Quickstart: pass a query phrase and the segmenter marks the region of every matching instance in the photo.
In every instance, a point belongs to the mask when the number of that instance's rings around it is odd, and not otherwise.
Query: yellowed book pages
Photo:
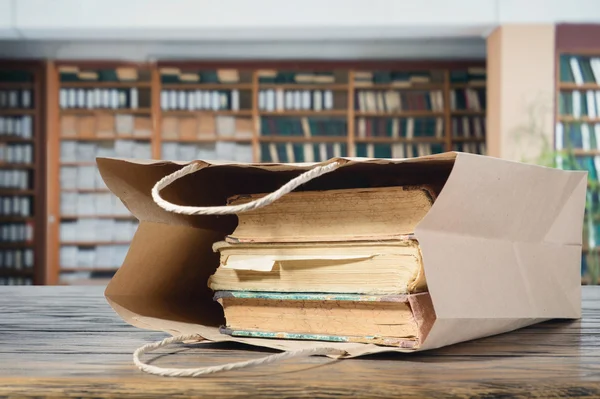
[[[134,125],[133,136],[138,137],[151,137],[153,129],[153,123],[151,118],[147,117],[139,116],[134,117]]]
[[[179,122],[178,118],[174,117],[165,117],[162,119],[161,136],[164,139],[175,139],[179,138]]]
[[[179,119],[179,138],[186,140],[192,140],[197,138],[198,122],[197,117],[184,117]]]
[[[97,126],[96,137],[115,137],[115,119],[113,115],[106,113],[102,113],[97,116]]]
[[[77,74],[79,80],[97,81],[98,79],[98,73],[91,71],[82,71]]]
[[[228,239],[233,242],[305,242],[386,239],[402,238],[413,233],[416,226],[428,212],[433,202],[432,192],[426,187],[382,187],[319,191],[293,192],[285,196],[266,207],[243,213],[238,215],[238,226]],[[263,193],[233,197],[227,202],[232,205],[245,203],[263,197]]]
[[[402,294],[426,291],[427,289],[419,246],[415,240],[397,240],[384,242],[318,243],[254,244],[233,244],[225,242],[216,242],[212,249],[220,253],[220,264],[215,273],[209,280],[209,287],[215,291],[220,290],[344,293],[369,294]]]
[[[216,124],[215,117],[211,115],[202,115],[198,121],[198,137],[201,138],[212,137],[216,137]]]
[[[96,116],[82,116],[78,118],[77,131],[79,137],[84,137],[91,138],[96,136],[96,126],[97,120]]]
[[[116,74],[119,81],[137,81],[138,79],[138,72],[136,68],[130,67],[119,67],[121,68],[116,68]]]
[[[388,342],[378,342],[378,344],[400,346],[399,339],[416,341],[419,336],[419,327],[408,300],[401,297],[365,297],[348,295],[326,296],[317,294],[307,295],[283,295],[275,293],[249,293],[219,292],[214,296],[223,307],[226,320],[226,333],[238,331],[256,331],[260,337],[264,333],[277,333],[273,338],[291,338],[289,334],[300,334],[306,339],[337,340],[333,337],[344,337],[350,342],[373,337],[388,338]],[[321,337],[310,337],[315,334]]]
[[[77,117],[73,115],[62,115],[60,118],[61,137],[75,137],[77,134]]]
[[[401,88],[407,88],[411,87],[413,82],[411,81],[392,81],[391,84],[392,87]]]
[[[467,70],[469,74],[482,75],[486,74],[486,68],[484,67],[469,67]]]

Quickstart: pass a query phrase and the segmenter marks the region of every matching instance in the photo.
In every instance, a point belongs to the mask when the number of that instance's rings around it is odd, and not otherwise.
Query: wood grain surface
[[[499,398],[522,397],[600,397],[600,287],[584,287],[583,319],[576,321],[551,321],[510,333],[419,354],[385,354],[356,359],[336,361],[321,357],[314,357],[194,379],[156,377],[142,373],[133,366],[131,354],[139,345],[164,338],[164,334],[142,330],[127,325],[116,316],[104,300],[101,287],[0,287],[0,397],[17,398],[31,397],[160,398],[206,397],[213,398],[252,397],[335,398],[350,396],[375,398],[394,397],[414,398],[418,397]],[[190,367],[217,364],[254,358],[265,355],[266,351],[238,344],[200,344],[174,346],[146,356],[157,366]]]

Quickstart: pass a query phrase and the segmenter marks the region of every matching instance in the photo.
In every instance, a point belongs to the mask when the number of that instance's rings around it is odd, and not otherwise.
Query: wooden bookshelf
[[[562,47],[558,43],[563,41],[557,39],[555,74],[555,101],[554,105],[555,125],[553,143],[556,154],[555,158],[556,166],[565,169],[588,170],[588,190],[590,194],[597,190],[597,175],[596,162],[600,156],[600,143],[595,142],[595,127],[600,121],[599,106],[596,102],[595,92],[600,90],[600,74],[591,66],[590,59],[600,60],[600,42],[596,49],[577,49]],[[589,241],[588,224],[584,222],[584,246],[582,250],[582,284],[598,284],[591,280],[589,273],[590,261],[594,259],[590,252],[600,252],[600,242],[597,236],[595,245]],[[586,204],[586,216],[593,209],[598,209],[597,195],[590,195]],[[571,57],[575,59],[583,81],[578,81],[570,61]],[[591,214],[592,229],[597,233],[600,217],[596,214]],[[587,92],[593,93],[593,98],[591,103],[587,101]],[[589,135],[588,140],[583,137],[586,129]],[[575,108],[579,108],[579,115],[575,115]],[[580,96],[578,102],[576,98],[576,92]],[[586,263],[589,271],[584,271]]]
[[[48,196],[47,208],[49,241],[47,267],[48,283],[57,284],[65,276],[76,273],[114,273],[118,268],[73,266],[73,262],[60,262],[61,247],[91,248],[108,245],[128,245],[129,241],[99,237],[95,240],[60,240],[60,223],[84,223],[90,221],[136,222],[135,217],[127,215],[79,214],[75,208],[68,212],[61,212],[61,195],[105,195],[110,192],[104,187],[60,187],[61,168],[76,169],[96,167],[91,157],[61,160],[61,145],[96,145],[97,149],[125,141],[150,144],[150,155],[145,158],[180,160],[201,159],[220,159],[254,162],[268,161],[267,156],[285,147],[288,155],[291,147],[314,150],[315,158],[322,155],[354,156],[371,147],[414,146],[414,156],[418,155],[417,148],[429,148],[434,152],[448,151],[464,143],[476,145],[485,144],[485,137],[454,137],[452,130],[452,117],[485,118],[485,110],[450,110],[450,90],[485,89],[485,85],[451,81],[452,71],[485,66],[479,61],[418,63],[408,62],[302,62],[226,63],[183,61],[167,61],[154,63],[88,62],[63,61],[47,63],[46,73],[48,150]],[[116,117],[120,115],[131,115],[135,118],[151,118],[149,137],[121,133],[99,135],[67,130],[64,117],[76,119],[78,128],[83,118]],[[62,90],[118,90],[128,98],[128,90],[137,89],[141,101],[136,108],[92,107],[86,104],[60,108]],[[401,137],[383,136],[374,131],[372,135],[361,137],[358,132],[362,119],[385,122],[395,118],[405,123],[412,118],[418,124],[425,120],[440,120],[441,129],[432,136],[408,136],[404,132]],[[65,66],[76,67],[80,71],[102,71],[124,67],[135,68],[141,81],[61,81],[59,70]],[[405,97],[412,105],[392,111],[359,108],[358,95],[366,90],[384,94],[393,92]],[[296,106],[265,108],[261,103],[261,94],[268,92],[310,92],[311,107],[303,109]],[[357,80],[361,72],[379,73],[409,73],[424,71],[432,77],[430,82],[397,83],[373,82],[367,85]],[[264,79],[264,70],[276,70],[280,72],[330,76],[328,83],[292,83],[289,76],[269,82]],[[438,92],[442,103],[439,109],[414,98],[434,91]],[[223,84],[219,74],[221,69],[236,70],[236,74]],[[235,132],[220,133],[219,129],[235,124]],[[322,95],[323,106],[316,110],[316,94]],[[310,134],[297,131],[302,123],[310,127]],[[325,91],[331,96],[329,107],[325,107]],[[281,129],[286,124],[294,132]],[[141,102],[142,91],[147,98]],[[172,69],[180,71],[173,76]]]
[[[9,284],[29,284],[42,285],[47,283],[45,272],[46,224],[45,204],[46,200],[46,178],[43,167],[46,159],[45,144],[45,133],[43,127],[43,93],[44,65],[40,62],[12,62],[3,61],[0,66],[0,116],[3,120],[4,129],[8,129],[8,120],[12,119],[12,131],[0,131],[0,143],[4,146],[18,146],[30,154],[31,159],[26,159],[22,152],[22,159],[7,159],[0,162],[0,170],[22,174],[24,186],[0,188],[0,196],[16,201],[27,201],[25,213],[0,214],[0,225],[26,225],[31,227],[32,239],[15,237],[0,243],[0,256],[4,257],[3,267],[0,267],[0,285]],[[17,99],[17,103],[3,103],[2,98],[10,97],[10,92]],[[20,131],[16,126],[19,120]]]
[[[70,274],[80,272],[95,272],[100,269],[65,266],[79,262],[75,252],[76,259],[65,263],[61,256],[70,256],[81,247],[88,251],[96,251],[101,246],[128,246],[129,240],[112,239],[106,235],[123,228],[133,229],[137,221],[132,215],[117,213],[109,214],[94,205],[99,201],[104,201],[104,206],[115,207],[113,197],[98,176],[94,159],[97,155],[136,158],[157,158],[161,154],[152,154],[153,142],[158,136],[158,130],[154,123],[155,111],[153,96],[156,83],[151,78],[157,66],[144,63],[60,61],[47,63],[47,77],[46,90],[49,99],[47,112],[48,150],[49,158],[47,166],[49,178],[47,212],[49,220],[49,237],[47,271],[49,284],[58,284]],[[94,239],[85,239],[77,229],[100,230],[90,226],[104,226],[103,233],[97,233]],[[61,172],[67,180],[76,179],[76,186],[61,187]],[[80,73],[95,76],[95,80],[80,81]],[[87,204],[85,212],[78,208],[82,201]],[[109,269],[114,272],[120,260],[114,259],[115,267]],[[69,236],[80,240],[67,239],[66,231],[71,231]],[[118,227],[116,223],[127,223]]]

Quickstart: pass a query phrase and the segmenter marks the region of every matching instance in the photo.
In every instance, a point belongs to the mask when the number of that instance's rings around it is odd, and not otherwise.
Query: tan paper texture
[[[306,184],[307,189],[341,189],[367,178],[380,185],[429,184],[442,190],[431,210],[417,227],[415,234],[421,245],[424,267],[436,319],[422,323],[424,341],[419,350],[429,349],[509,331],[551,318],[580,318],[580,268],[583,218],[587,180],[585,172],[563,171],[464,153],[446,153],[425,157],[397,160],[342,158],[328,161],[344,162],[343,166]],[[366,344],[236,338],[218,333],[218,326],[224,323],[222,308],[213,301],[205,282],[218,266],[220,256],[212,251],[212,245],[234,230],[237,216],[183,216],[164,211],[151,201],[151,188],[161,178],[181,168],[182,164],[162,161],[105,159],[97,159],[100,171],[109,189],[119,197],[141,222],[125,261],[104,292],[110,304],[125,321],[142,328],[165,331],[173,335],[195,333],[214,341],[232,341],[285,350],[319,346],[334,346],[347,351],[350,357],[385,351],[415,351]],[[177,181],[161,192],[164,198],[177,204],[198,206],[223,205],[228,197],[236,194],[270,192],[315,165],[311,164],[251,164],[213,163],[198,161],[204,168]]]

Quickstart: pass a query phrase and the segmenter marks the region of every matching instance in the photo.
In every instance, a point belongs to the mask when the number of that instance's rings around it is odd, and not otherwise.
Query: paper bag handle
[[[170,337],[158,342],[147,344],[139,348],[134,352],[133,357],[134,364],[141,370],[148,373],[162,376],[175,377],[196,377],[226,371],[263,365],[285,360],[290,358],[305,357],[316,355],[337,355],[341,356],[347,354],[345,350],[327,347],[317,347],[284,352],[267,356],[262,358],[239,362],[230,363],[222,365],[197,368],[166,368],[150,365],[140,360],[141,355],[173,343],[179,343],[192,340],[203,340],[203,336],[195,335],[185,335]]]
[[[187,215],[216,215],[237,214],[264,207],[272,203],[292,191],[299,186],[313,179],[339,168],[343,164],[340,162],[333,162],[325,165],[320,165],[299,175],[282,186],[277,190],[261,198],[244,204],[228,206],[209,206],[205,207],[185,206],[174,204],[163,199],[160,195],[160,191],[168,186],[175,181],[200,169],[201,165],[197,163],[192,163],[166,176],[157,182],[152,189],[152,197],[155,203],[163,209],[170,212]]]

